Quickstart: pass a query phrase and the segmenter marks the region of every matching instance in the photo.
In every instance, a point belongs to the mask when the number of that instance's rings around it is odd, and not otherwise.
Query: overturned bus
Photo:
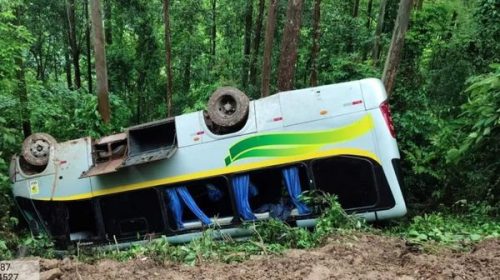
[[[379,79],[365,79],[357,81],[284,92],[252,101],[235,88],[220,88],[210,97],[207,110],[190,113],[128,128],[125,132],[96,139],[87,137],[59,143],[48,134],[36,133],[24,140],[21,154],[13,157],[9,167],[15,201],[33,233],[46,232],[62,249],[74,243],[87,244],[126,243],[162,235],[172,242],[185,242],[199,234],[208,225],[215,224],[224,232],[231,235],[241,234],[241,223],[272,218],[281,219],[292,225],[308,227],[313,226],[319,214],[313,205],[306,205],[299,196],[306,190],[318,190],[337,195],[343,208],[370,221],[399,217],[406,213],[406,206],[400,189],[399,154],[385,90]]]

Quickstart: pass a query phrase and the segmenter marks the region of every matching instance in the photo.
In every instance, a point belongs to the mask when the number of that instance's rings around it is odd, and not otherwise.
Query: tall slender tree
[[[271,58],[273,46],[274,35],[276,23],[276,17],[278,1],[276,0],[270,0],[269,3],[268,13],[266,26],[265,37],[263,58],[262,71],[261,96],[264,97],[269,95],[269,91],[271,75]]]
[[[393,33],[391,42],[385,64],[382,79],[386,89],[388,96],[390,96],[393,90],[398,69],[401,59],[404,43],[405,35],[408,28],[413,0],[401,0],[399,6],[398,13]]]
[[[253,47],[251,59],[250,64],[250,71],[249,84],[255,87],[257,79],[257,63],[259,52],[261,40],[263,20],[265,7],[265,0],[259,0],[258,14],[255,27],[253,43]]]
[[[360,0],[353,0],[353,6],[352,13],[352,17],[356,18],[357,16],[358,18],[359,10],[359,6]]]
[[[320,28],[321,8],[320,10],[321,4],[321,0],[314,0],[313,25],[313,42],[311,52],[311,58],[310,56],[311,61],[310,84],[312,87],[317,85],[318,76],[317,78],[318,72],[318,62],[317,62],[320,49],[320,40],[321,32]]]
[[[372,18],[372,16],[373,0],[368,0],[367,9],[367,17],[366,26],[367,30],[370,30],[371,26]]]
[[[303,0],[289,0],[288,3],[286,21],[282,37],[280,59],[278,70],[278,80],[277,85],[279,90],[282,91],[293,89],[294,83],[295,66],[297,59],[297,51],[302,12]]]
[[[216,29],[217,31],[216,24],[216,14],[217,4],[217,0],[212,0],[212,17],[211,36],[211,52],[212,60],[216,59],[215,58],[216,52]]]
[[[377,19],[377,24],[375,32],[373,49],[372,50],[372,58],[374,62],[375,66],[376,64],[377,66],[380,55],[381,42],[381,36],[384,25],[385,14],[386,12],[386,8],[388,0],[381,0],[379,9],[379,13]]]
[[[100,0],[91,0],[91,15],[94,38],[95,67],[96,71],[96,82],[98,101],[98,110],[104,122],[108,123],[111,117],[111,113],[109,101],[107,69],[105,47],[105,38],[100,4]]]
[[[26,85],[25,72],[25,67],[21,51],[14,59],[17,68],[16,71],[16,78],[17,82],[16,91],[19,98],[19,108],[22,126],[24,138],[27,138],[32,133],[31,128],[30,114],[28,109],[28,97]],[[15,11],[16,14],[17,26],[21,27],[23,22],[23,14],[22,7],[17,7]]]
[[[89,6],[88,0],[84,0],[84,4],[85,24],[85,37],[87,53],[87,70],[88,92],[92,94],[92,74],[91,51],[91,47],[90,30],[91,26],[90,25],[89,15],[88,4]]]
[[[246,89],[248,84],[249,72],[250,55],[251,47],[251,42],[253,10],[253,0],[247,0],[245,15],[245,22],[244,43],[243,62],[242,69],[241,82],[243,89]]]
[[[164,26],[165,32],[164,37],[165,45],[166,63],[167,75],[166,94],[167,112],[167,116],[170,117],[173,115],[172,107],[173,87],[172,66],[171,59],[171,41],[170,18],[170,10],[169,12],[170,0],[163,0],[163,8]]]
[[[79,62],[80,58],[80,49],[77,42],[76,28],[75,9],[75,0],[68,0],[66,4],[66,10],[68,23],[68,27],[69,44],[71,51],[73,65],[74,75],[74,84],[76,89],[79,89],[81,86],[81,81],[80,66]]]

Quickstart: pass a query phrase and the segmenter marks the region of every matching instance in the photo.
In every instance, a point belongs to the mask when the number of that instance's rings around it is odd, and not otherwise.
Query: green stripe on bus
[[[251,157],[253,155],[265,156],[264,151],[270,153],[286,155],[285,149],[280,149],[280,151],[274,151],[277,149],[266,149],[259,151],[253,151],[253,149],[269,146],[293,146],[291,145],[299,146],[303,145],[314,146],[347,141],[358,137],[370,131],[374,125],[371,115],[367,115],[356,121],[343,127],[333,129],[324,131],[302,132],[275,133],[258,135],[247,138],[236,143],[229,150],[229,154],[225,160],[226,166],[239,159]],[[292,155],[297,155],[297,147],[289,149]]]

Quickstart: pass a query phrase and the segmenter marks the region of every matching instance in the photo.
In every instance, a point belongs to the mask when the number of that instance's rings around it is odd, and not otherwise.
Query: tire
[[[35,133],[26,138],[23,143],[22,148],[22,155],[25,160],[30,164],[36,166],[43,166],[47,165],[50,155],[50,150],[57,142],[51,135],[44,133]]]
[[[245,122],[248,116],[249,106],[249,98],[241,91],[233,87],[221,87],[213,93],[208,102],[207,110],[210,120],[218,126],[226,128],[230,128],[242,123]]]

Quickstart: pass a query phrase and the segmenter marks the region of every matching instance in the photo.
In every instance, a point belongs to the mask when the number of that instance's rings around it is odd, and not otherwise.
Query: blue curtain
[[[168,198],[168,205],[169,209],[173,216],[176,226],[177,229],[181,229],[184,228],[182,219],[183,213],[183,208],[180,201],[175,188],[171,188],[170,189],[166,189],[165,192]]]
[[[282,174],[284,178],[288,192],[290,196],[293,203],[298,210],[299,214],[306,214],[310,213],[310,209],[302,202],[299,200],[299,196],[301,193],[301,187],[299,175],[299,171],[297,167],[282,168]]]
[[[178,230],[184,228],[183,221],[183,204],[189,208],[192,212],[202,223],[206,225],[211,224],[211,221],[203,212],[198,206],[188,191],[186,187],[183,186],[181,187],[166,189],[165,192],[169,200],[168,206],[173,216],[174,221]]]
[[[241,217],[245,220],[255,220],[256,218],[251,209],[249,202],[249,186],[250,184],[249,175],[240,175],[232,177],[232,186],[235,198],[235,202],[237,210]]]
[[[178,194],[181,198],[184,203],[192,212],[203,224],[207,225],[211,224],[211,220],[206,215],[198,206],[190,194],[185,186],[180,186],[182,187],[177,187],[176,190]]]

